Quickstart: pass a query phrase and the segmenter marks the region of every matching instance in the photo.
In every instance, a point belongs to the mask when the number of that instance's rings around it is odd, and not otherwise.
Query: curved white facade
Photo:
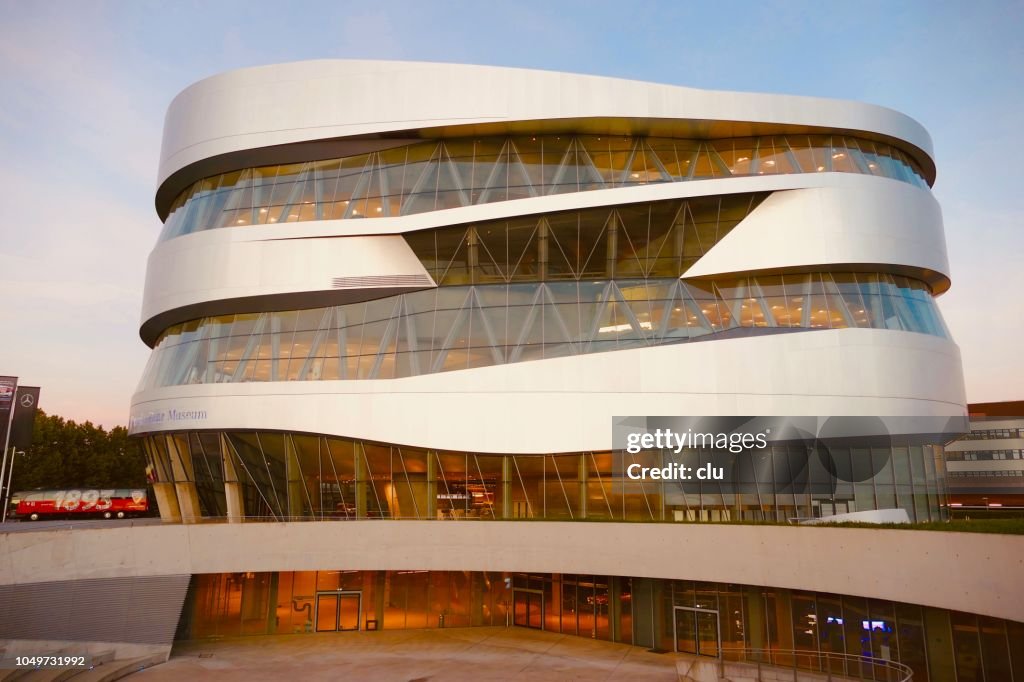
[[[436,373],[421,366],[412,376],[365,380],[295,381],[275,369],[267,381],[224,374],[144,382],[133,400],[133,433],[166,431],[171,425],[154,417],[167,410],[205,415],[201,420],[178,419],[175,429],[271,429],[317,433],[424,447],[503,453],[574,452],[606,448],[614,414],[962,414],[965,401],[958,349],[948,335],[911,332],[881,312],[869,322],[856,320],[856,301],[837,316],[827,281],[819,305],[833,307],[826,322],[796,321],[802,308],[789,302],[789,322],[711,322],[702,341],[593,353],[594,341],[577,343],[572,356],[511,363],[512,352],[476,368]],[[143,313],[143,336],[151,345],[170,327],[201,318],[351,304],[444,285],[403,237],[464,225],[495,225],[502,221],[588,211],[717,197],[757,196],[757,204],[730,230],[674,276],[696,283],[755,275],[759,286],[778,274],[859,272],[912,278],[936,296],[950,286],[940,211],[929,190],[896,179],[803,166],[803,172],[770,173],[734,170],[745,158],[736,153],[732,173],[702,181],[649,183],[535,196],[364,220],[322,218],[194,232],[161,241],[150,256]],[[772,135],[780,165],[780,135],[789,135],[785,155],[814,154],[797,146],[805,133],[833,133],[887,141],[934,177],[929,136],[916,122],[896,112],[864,104],[788,96],[713,92],[596,77],[499,68],[390,62],[320,61],[247,69],[216,76],[189,87],[172,102],[165,128],[157,206],[163,213],[172,202],[166,191],[245,164],[324,158],[325,150],[390,148],[426,138],[453,141],[497,134],[579,135],[646,134],[712,141],[744,135]],[[746,338],[712,338],[730,325],[760,332]],[[850,142],[825,161],[857,153]],[[802,332],[775,335],[773,327],[802,327]],[[843,277],[829,274],[841,289]]]
[[[399,234],[451,225],[620,204],[750,192],[773,192],[772,196],[743,221],[743,225],[685,272],[686,277],[709,277],[717,274],[755,272],[783,267],[833,267],[870,264],[878,272],[913,273],[940,293],[948,289],[950,278],[939,206],[930,192],[886,179],[837,173],[826,175],[777,175],[650,185],[556,195],[364,221],[325,220],[197,232],[159,243],[149,258],[142,319],[156,334],[163,329],[151,324],[154,318],[165,317],[171,323],[197,316],[183,311],[208,301],[223,300],[217,312],[244,312],[247,307],[233,304],[230,299],[328,290],[334,277],[423,277],[428,287],[434,284]]]
[[[625,575],[672,579],[679,577],[679,566],[689,564],[687,577],[698,580],[860,595],[1016,620],[1024,607],[1024,595],[1015,587],[1017,558],[1024,549],[1024,538],[980,533],[957,534],[879,529],[761,527],[737,525],[678,524],[668,527],[645,525],[498,522],[493,524],[409,522],[405,523],[352,522],[336,524],[277,524],[178,526],[41,531],[0,536],[0,585],[30,584],[49,580],[323,569],[361,570],[394,568],[394,548],[402,547],[411,566],[438,571],[507,571]],[[496,530],[505,542],[487,553],[478,549],[489,544]],[[611,532],[622,541],[606,543]],[[951,582],[964,587],[959,590],[946,589]],[[934,570],[935,562],[947,568],[943,573]],[[971,563],[958,560],[964,555],[976,558]],[[604,552],[593,552],[591,548],[606,545]],[[660,546],[660,552],[649,553],[650,546]]]
[[[169,387],[136,394],[133,406],[133,432],[220,429],[233,430],[276,429],[455,451],[527,454],[608,450],[612,441],[612,417],[620,413],[660,415],[799,415],[816,413],[842,415],[961,415],[963,390],[959,353],[954,343],[922,334],[853,329],[700,342],[687,347],[671,346],[614,351],[615,372],[609,372],[609,352],[386,380],[251,383]],[[172,421],[171,410],[185,415]]]
[[[517,126],[533,133],[540,129],[602,132],[601,126],[587,119],[620,119],[619,126],[638,131],[680,130],[686,133],[726,129],[729,135],[756,135],[759,126],[785,125],[860,131],[899,141],[919,151],[921,163],[931,166],[930,179],[934,180],[931,139],[921,125],[907,116],[881,107],[853,102],[794,96],[712,91],[602,77],[543,71],[455,64],[372,61],[322,60],[243,69],[213,76],[189,87],[173,100],[166,119],[159,174],[159,184],[190,165],[220,155],[253,149],[329,139],[379,135],[401,131],[418,138],[424,130],[493,125]]]

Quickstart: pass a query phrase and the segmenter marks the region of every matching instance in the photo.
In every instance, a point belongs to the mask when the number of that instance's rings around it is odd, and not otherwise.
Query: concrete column
[[[618,219],[617,215],[610,218],[608,224],[606,234],[607,234],[606,249],[606,276],[610,279],[615,277],[615,268],[617,253]]]
[[[470,572],[469,576],[471,583],[470,618],[470,625],[475,627],[484,625],[483,618],[484,578],[483,574],[479,572]]]
[[[478,277],[479,255],[479,239],[475,229],[471,227],[467,232],[466,238],[467,248],[467,264],[469,271],[469,282],[475,284]]]
[[[194,480],[194,473],[192,465],[192,460],[186,435],[175,435],[165,437],[168,451],[181,520],[184,523],[194,523],[200,519],[202,514]]]
[[[360,443],[356,442],[353,446],[355,459],[356,495],[356,514],[357,518],[366,518],[367,514],[367,505],[368,485],[372,485],[372,481],[369,481],[369,474],[367,470],[365,455],[363,451]]]
[[[674,238],[674,253],[676,265],[676,271],[680,272],[684,272],[683,262],[683,258],[685,239],[685,217],[686,207],[684,207],[680,213],[680,219],[676,224]]]
[[[588,503],[587,491],[588,471],[587,462],[588,458],[588,454],[584,453],[578,456],[578,483],[579,502],[578,517],[581,519],[587,519]]]
[[[777,645],[780,650],[794,650],[794,645],[791,594],[786,588],[774,590],[776,597],[775,631],[778,637]],[[782,665],[789,666],[794,665],[793,656],[785,655],[778,658]]]
[[[431,450],[427,450],[426,455],[427,459],[426,472],[426,505],[424,514],[424,518],[430,519],[434,519],[438,518],[437,494],[437,456],[435,451]]]
[[[611,641],[616,642],[622,642],[621,627],[621,591],[620,578],[616,576],[609,576],[609,614]]]
[[[538,267],[540,280],[543,281],[547,279],[548,266],[549,262],[549,225],[545,219],[540,219],[537,230],[538,242]]]
[[[502,458],[502,479],[501,483],[502,489],[502,501],[501,518],[506,519],[512,518],[511,481],[511,468],[512,464],[510,455]]]
[[[241,523],[244,519],[244,506],[243,491],[240,483],[236,482],[225,482],[225,488],[227,515],[229,523]]]
[[[269,576],[270,580],[269,589],[266,630],[268,634],[277,634],[278,624],[279,619],[277,615],[278,593],[280,574],[279,572],[271,572]]]
[[[653,624],[653,632],[654,648],[659,648],[668,651],[675,651],[676,643],[673,639],[673,629],[674,609],[666,604],[666,592],[671,588],[666,580],[651,580],[652,588],[651,612]],[[665,613],[668,606],[669,612]]]
[[[173,483],[165,482],[153,483],[154,497],[160,512],[161,520],[166,523],[180,523],[182,519]]]
[[[926,607],[923,610],[926,639],[926,653],[928,662],[929,674],[932,679],[955,679],[955,660],[950,617],[950,611]]]
[[[767,649],[769,645],[766,639],[766,620],[764,599],[760,588],[754,587],[745,588],[744,600],[745,612],[745,628],[746,646],[755,649]]]
[[[287,487],[287,515],[292,519],[297,519],[304,516],[306,497],[306,493],[301,471],[298,460],[298,455],[294,441],[291,437],[285,437],[285,463]]]
[[[201,520],[202,514],[195,484],[191,482],[185,482],[181,483],[175,483],[175,490],[177,495],[181,516],[182,523],[195,523]]]
[[[382,630],[384,626],[384,612],[386,593],[386,571],[375,571],[373,579],[374,581],[374,588],[373,592],[374,596],[373,612],[377,622],[377,629]]]
[[[226,436],[221,434],[221,452],[224,474],[224,481],[226,505],[226,512],[229,523],[239,523],[243,521],[244,513],[244,506],[243,489],[238,479],[238,474],[234,462],[234,458],[230,455],[231,447]]]

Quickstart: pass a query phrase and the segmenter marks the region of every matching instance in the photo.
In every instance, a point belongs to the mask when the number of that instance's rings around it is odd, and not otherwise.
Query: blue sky
[[[130,397],[149,353],[137,336],[145,262],[161,227],[152,203],[163,116],[171,97],[190,83],[217,72],[245,66],[304,59],[339,57],[448,61],[552,69],[723,90],[773,92],[860,100],[895,108],[919,120],[933,136],[939,171],[934,193],[942,204],[954,287],[938,301],[963,354],[969,401],[1024,398],[1024,365],[1020,350],[1024,333],[1024,207],[1020,186],[1024,85],[1024,2],[557,2],[258,2],[31,2],[0,1],[0,370],[44,387],[41,406],[51,412],[110,425],[125,423]]]

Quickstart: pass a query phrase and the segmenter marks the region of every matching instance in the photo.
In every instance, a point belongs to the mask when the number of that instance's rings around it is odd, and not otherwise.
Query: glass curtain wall
[[[872,679],[873,662],[897,661],[912,668],[916,681],[1024,682],[1024,623],[907,604],[842,595],[731,584],[579,574],[538,574],[483,572],[325,570],[270,573],[205,574],[193,576],[178,632],[177,639],[200,639],[263,634],[302,634],[328,631],[365,630],[519,625],[551,632],[712,657],[813,670],[858,679]],[[853,659],[822,658],[827,653],[850,655]]]
[[[712,461],[730,471],[726,481],[684,482],[629,478],[624,471],[634,463],[646,468],[664,465],[660,451],[646,451],[634,454],[623,451],[532,455],[504,455],[433,450],[331,437],[275,432],[196,433],[148,436],[142,441],[158,482],[195,483],[203,516],[224,517],[225,491],[213,485],[206,470],[235,472],[230,484],[239,486],[244,516],[252,520],[411,519],[512,519],[658,521],[785,521],[876,509],[903,508],[914,521],[942,520],[946,513],[945,467],[940,446],[899,445],[888,448],[829,448],[832,466],[827,469],[822,456],[801,446],[778,445],[733,455],[716,451],[684,451],[680,460]],[[829,471],[878,472],[853,483],[831,476]],[[208,467],[185,467],[180,461],[208,457]]]
[[[714,140],[710,141],[644,137],[543,135],[535,136],[477,138],[430,141],[350,157],[241,169],[202,179],[183,191],[172,204],[160,240],[209,229],[317,220],[360,219],[406,215],[451,208],[571,192],[738,176],[826,172],[855,173],[890,178],[927,189],[928,185],[919,166],[904,153],[884,143],[844,136],[796,135]]]
[[[684,282],[674,278],[450,286],[361,303],[324,308],[254,314],[248,313],[202,318],[171,327],[158,339],[137,390],[187,384],[370,379],[388,379],[534,360],[687,342],[742,328],[762,335],[800,329],[872,328],[908,331],[950,337],[926,284],[899,276],[867,273],[817,273]]]

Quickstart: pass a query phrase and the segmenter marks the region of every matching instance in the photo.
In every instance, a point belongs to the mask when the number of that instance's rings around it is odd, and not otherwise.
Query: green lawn
[[[1024,518],[1011,518],[1009,519],[957,519],[946,522],[938,522],[903,524],[870,524],[860,523],[834,524],[838,526],[874,528],[882,527],[903,530],[932,530],[952,532],[965,532],[1010,534],[1015,535],[1024,534]]]

